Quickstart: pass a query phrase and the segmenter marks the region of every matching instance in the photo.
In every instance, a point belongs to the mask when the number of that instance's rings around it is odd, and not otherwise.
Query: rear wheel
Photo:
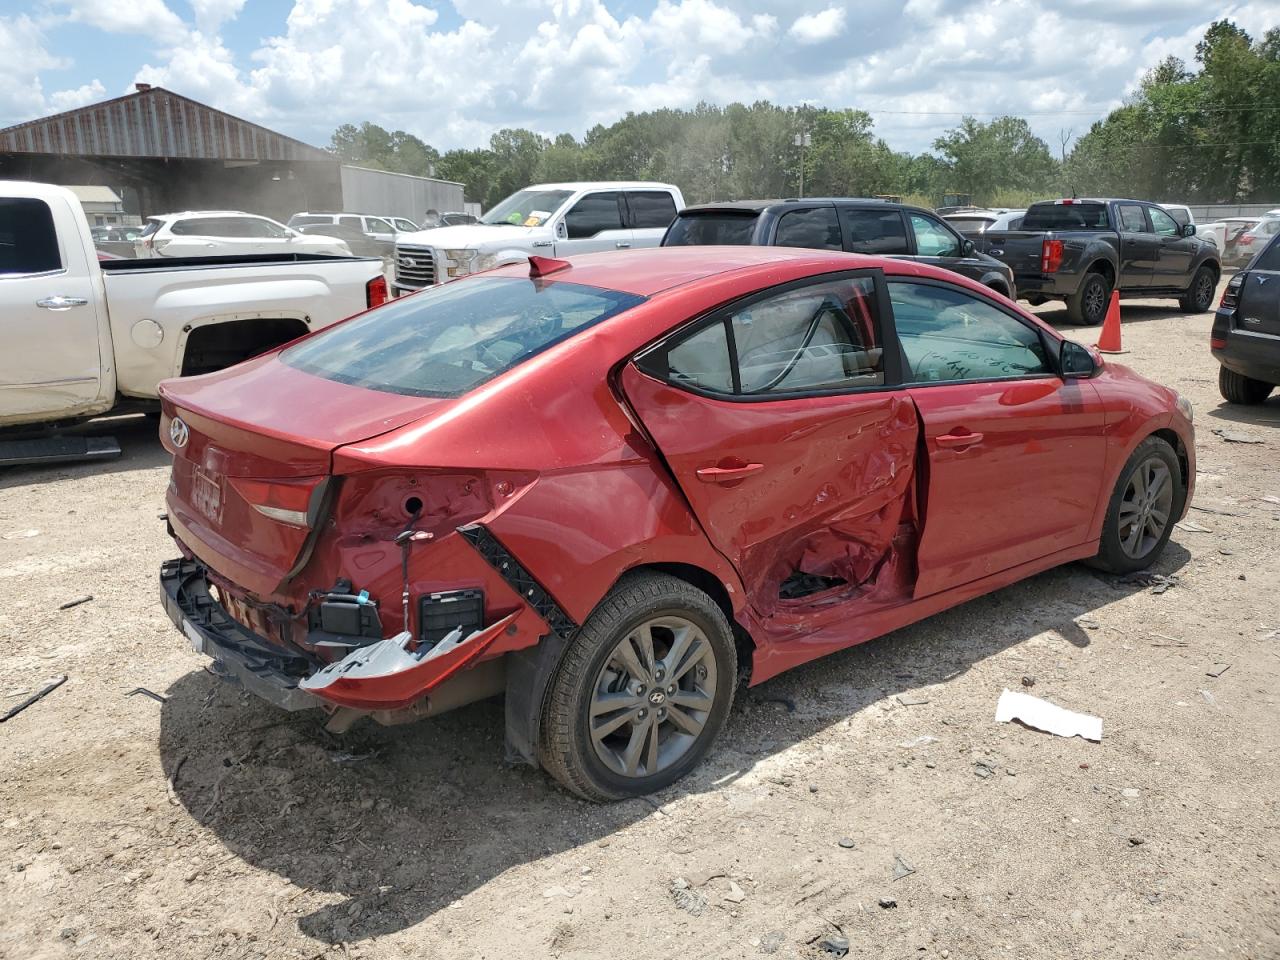
[[[1104,321],[1111,295],[1111,284],[1106,275],[1098,272],[1087,273],[1077,292],[1066,299],[1069,318],[1076,324],[1095,326],[1100,324]]]
[[[665,574],[641,573],[625,577],[596,608],[571,643],[551,683],[543,713],[538,760],[566,788],[590,800],[605,801],[647,794],[663,789],[693,769],[706,754],[729,713],[736,683],[736,653],[729,624],[721,608],[704,592]]]
[[[1093,560],[1093,565],[1114,573],[1128,573],[1147,568],[1157,561],[1166,546],[1173,527],[1184,506],[1185,489],[1177,456],[1169,443],[1157,437],[1148,437],[1135,450],[1123,468],[1107,510],[1098,553]]]
[[[1230,403],[1244,405],[1256,405],[1266,401],[1273,389],[1273,385],[1238,373],[1222,366],[1219,375],[1219,386],[1222,397]]]
[[[1216,275],[1212,268],[1203,265],[1196,273],[1188,290],[1179,300],[1179,306],[1184,312],[1193,313],[1199,313],[1206,312],[1212,308],[1214,294],[1216,286]]]

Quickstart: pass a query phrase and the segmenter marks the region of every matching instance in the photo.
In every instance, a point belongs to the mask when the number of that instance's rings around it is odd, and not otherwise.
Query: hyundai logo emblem
[[[169,431],[171,440],[176,447],[181,448],[185,446],[189,439],[189,429],[187,425],[181,418],[175,417],[171,422]]]

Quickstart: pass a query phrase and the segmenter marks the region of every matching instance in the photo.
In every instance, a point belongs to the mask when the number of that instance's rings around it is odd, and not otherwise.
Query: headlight
[[[1192,403],[1184,396],[1177,394],[1175,403],[1178,409],[1189,422],[1193,422],[1194,418],[1194,409]]]
[[[476,258],[478,250],[467,248],[465,249],[447,249],[443,250],[447,263],[447,273],[449,277],[460,277],[472,272],[472,261]]]

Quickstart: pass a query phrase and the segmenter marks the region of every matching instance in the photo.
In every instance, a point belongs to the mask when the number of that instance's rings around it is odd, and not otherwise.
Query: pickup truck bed
[[[81,203],[65,188],[40,183],[0,181],[0,343],[0,427],[63,424],[106,413],[122,403],[155,400],[160,380],[212,371],[229,366],[359,312],[386,298],[386,283],[381,259],[289,254],[183,259],[98,260]]]
[[[1055,299],[1065,300],[1073,322],[1092,325],[1102,323],[1112,291],[1118,289],[1121,297],[1168,297],[1178,299],[1183,310],[1200,313],[1209,310],[1221,268],[1216,247],[1194,236],[1194,226],[1182,227],[1157,205],[1139,201],[1069,199],[1032,204],[1017,231],[988,231],[975,239],[979,249],[1007,264],[1013,271],[1019,297],[1035,304]]]

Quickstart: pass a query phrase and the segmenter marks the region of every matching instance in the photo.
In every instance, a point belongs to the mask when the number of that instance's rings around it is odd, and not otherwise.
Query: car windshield
[[[1105,203],[1089,202],[1076,202],[1072,203],[1045,203],[1032,205],[1028,210],[1022,222],[1022,230],[1050,230],[1059,231],[1082,230],[1102,230],[1108,228],[1107,211]]]
[[[428,397],[458,397],[570,336],[644,301],[643,297],[574,283],[526,278],[486,277],[452,283],[396,301],[320,333],[284,351],[279,358],[289,366],[337,382],[395,394]]]
[[[718,213],[701,213],[681,214],[673,222],[663,242],[663,246],[698,245],[750,245],[759,213],[752,212]]]
[[[544,225],[572,194],[568,190],[550,190],[528,189],[518,192],[502,201],[481,218],[480,222],[486,224],[504,224],[534,227]]]

